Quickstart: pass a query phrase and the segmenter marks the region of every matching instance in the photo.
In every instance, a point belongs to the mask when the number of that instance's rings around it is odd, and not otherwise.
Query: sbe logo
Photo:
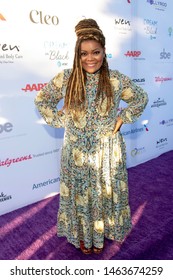
[[[170,59],[171,57],[171,53],[170,52],[166,52],[165,49],[165,47],[162,52],[160,54],[160,59]]]
[[[40,23],[43,24],[51,25],[55,25],[55,26],[59,24],[59,20],[57,16],[56,15],[50,16],[52,15],[44,15],[42,11],[32,10],[29,15],[31,21],[36,24]]]
[[[12,123],[8,122],[4,124],[0,124],[0,134],[4,133],[2,132],[7,132],[7,133],[12,131],[13,127]]]

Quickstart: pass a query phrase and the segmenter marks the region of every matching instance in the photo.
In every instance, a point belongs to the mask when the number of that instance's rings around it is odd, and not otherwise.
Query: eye
[[[100,53],[100,51],[98,50],[94,52],[95,55],[99,55]]]
[[[83,57],[87,55],[87,53],[85,52],[81,52],[81,57]]]

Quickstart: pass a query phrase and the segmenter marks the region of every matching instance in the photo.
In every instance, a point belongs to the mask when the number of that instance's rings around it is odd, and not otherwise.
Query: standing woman
[[[144,90],[131,81],[131,79],[116,70],[110,70],[106,59],[105,46],[105,38],[96,21],[92,19],[83,19],[76,25],[75,30],[77,37],[74,59],[73,68],[64,70],[55,76],[36,96],[35,103],[39,111],[46,123],[54,127],[65,127],[64,140],[61,157],[60,207],[58,213],[58,236],[65,236],[69,242],[86,254],[93,252],[100,253],[104,247],[104,238],[119,241],[123,241],[131,229],[131,219],[128,195],[128,179],[126,165],[126,150],[125,143],[121,134],[120,128],[123,123],[132,123],[141,115],[148,101],[148,97]],[[127,107],[117,114],[121,99],[127,103]],[[61,111],[57,109],[57,103],[64,98],[64,106]]]

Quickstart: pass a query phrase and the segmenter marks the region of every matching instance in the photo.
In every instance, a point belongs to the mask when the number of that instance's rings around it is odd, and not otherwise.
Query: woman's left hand
[[[117,117],[117,118],[113,132],[113,134],[116,134],[117,131],[119,131],[123,123],[122,119],[119,117]]]

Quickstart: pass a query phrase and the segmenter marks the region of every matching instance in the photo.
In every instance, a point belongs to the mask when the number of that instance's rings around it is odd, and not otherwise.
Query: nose
[[[93,59],[93,55],[92,54],[88,54],[87,59],[88,61],[92,61]]]

